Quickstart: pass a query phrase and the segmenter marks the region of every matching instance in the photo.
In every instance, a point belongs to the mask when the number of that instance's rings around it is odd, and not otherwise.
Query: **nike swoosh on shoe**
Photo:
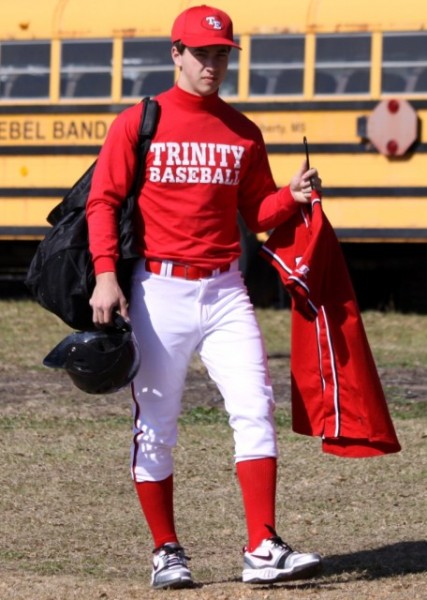
[[[251,553],[250,556],[254,558],[257,558],[263,560],[271,560],[273,557],[272,553],[269,551],[268,551],[264,554],[259,554]]]

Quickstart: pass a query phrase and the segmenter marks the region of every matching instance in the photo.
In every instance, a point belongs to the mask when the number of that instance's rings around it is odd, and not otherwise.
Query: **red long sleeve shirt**
[[[156,97],[160,106],[159,123],[147,156],[145,180],[139,195],[136,219],[138,235],[137,246],[142,257],[173,260],[203,268],[213,269],[232,261],[240,256],[240,239],[237,218],[238,210],[252,232],[260,232],[273,228],[293,215],[297,208],[288,186],[278,190],[272,176],[262,135],[256,125],[221,99],[217,94],[206,97],[193,96],[176,86]],[[123,111],[113,122],[98,158],[87,206],[90,246],[96,274],[107,271],[114,271],[118,253],[117,228],[117,212],[133,182],[137,164],[136,149],[141,112],[141,103]]]

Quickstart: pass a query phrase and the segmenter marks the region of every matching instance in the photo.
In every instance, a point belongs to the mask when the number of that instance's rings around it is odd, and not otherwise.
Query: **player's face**
[[[186,47],[181,55],[174,46],[172,49],[172,56],[175,64],[179,69],[178,86],[188,92],[197,95],[206,96],[216,92],[225,78],[228,66],[229,52],[229,46],[216,45],[214,46],[209,46],[193,48]]]

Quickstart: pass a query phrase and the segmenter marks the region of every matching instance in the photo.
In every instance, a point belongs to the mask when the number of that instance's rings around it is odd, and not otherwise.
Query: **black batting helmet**
[[[107,394],[116,392],[130,383],[138,370],[139,362],[139,350],[130,323],[116,314],[113,326],[93,331],[72,333],[62,340],[43,360],[43,364],[48,367],[65,369],[75,385],[84,392],[91,394]]]

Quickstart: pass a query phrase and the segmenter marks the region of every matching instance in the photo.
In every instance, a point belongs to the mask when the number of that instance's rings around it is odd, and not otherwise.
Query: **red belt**
[[[163,275],[171,277],[177,277],[189,280],[195,280],[213,277],[221,273],[228,272],[230,269],[230,264],[223,265],[213,270],[206,269],[184,264],[167,261],[161,262],[163,261],[152,259],[145,259],[145,267],[146,271],[156,274],[162,274],[162,265],[166,263],[168,268],[164,269]]]

